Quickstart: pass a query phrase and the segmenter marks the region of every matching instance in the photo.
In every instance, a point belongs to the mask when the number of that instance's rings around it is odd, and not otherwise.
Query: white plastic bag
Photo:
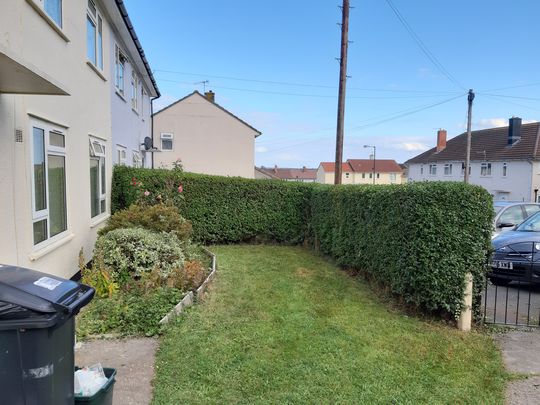
[[[101,389],[108,381],[103,371],[101,364],[98,363],[92,366],[79,369],[74,374],[74,387],[75,395],[80,396],[91,397]]]

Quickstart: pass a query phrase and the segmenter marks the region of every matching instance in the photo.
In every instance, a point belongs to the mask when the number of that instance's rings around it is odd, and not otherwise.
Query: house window
[[[491,163],[483,162],[481,165],[481,170],[480,175],[483,176],[491,176]]]
[[[91,198],[91,217],[94,217],[106,212],[106,170],[105,166],[106,162],[105,151],[105,146],[104,142],[90,137],[90,184],[91,190],[90,194]]]
[[[362,173],[362,179],[365,179],[366,175],[365,173]]]
[[[140,107],[142,119],[144,120],[144,106],[146,95],[146,91],[145,91],[143,86],[141,82],[141,99],[140,103],[141,109]]]
[[[117,164],[124,165],[126,164],[127,156],[127,152],[125,147],[118,145],[117,146]]]
[[[444,167],[444,175],[448,176],[452,175],[452,164],[445,164]]]
[[[103,70],[103,20],[99,13],[93,0],[88,0],[87,5],[87,57],[90,62],[101,70]]]
[[[423,175],[424,169],[422,164],[420,167],[420,174]]]
[[[376,173],[376,178],[379,179],[380,177],[380,173]]]
[[[350,173],[345,173],[345,177],[348,179],[350,175]]]
[[[140,152],[138,151],[132,151],[132,163],[133,167],[142,167],[141,162],[142,164],[141,159]]]
[[[33,230],[34,246],[67,230],[66,185],[66,172],[65,133],[60,129],[42,122],[34,121],[32,127],[32,192]]]
[[[115,77],[115,86],[118,92],[122,95],[124,95],[125,86],[124,81],[125,83],[125,67],[127,60],[127,58],[117,45],[116,46]]]
[[[432,175],[437,175],[437,165],[435,164],[430,164],[429,167],[429,174]]]
[[[134,111],[138,111],[138,78],[136,73],[133,69],[132,71],[131,80],[131,100],[132,108]]]
[[[62,0],[37,0],[36,3],[43,8],[46,14],[55,22],[58,27],[62,28]]]
[[[465,172],[465,163],[462,163],[461,171],[461,175],[464,176]],[[469,169],[468,171],[470,176],[471,172],[471,167],[469,164]]]
[[[373,177],[373,173],[369,173],[369,178],[372,179]]]
[[[507,176],[507,163],[503,163],[502,168],[502,176],[505,177]]]
[[[396,173],[390,173],[390,182],[392,183],[396,182]]]
[[[173,150],[173,134],[171,133],[161,133],[161,149],[164,150]]]

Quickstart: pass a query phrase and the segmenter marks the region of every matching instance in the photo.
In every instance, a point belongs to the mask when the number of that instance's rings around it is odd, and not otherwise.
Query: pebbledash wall
[[[62,91],[39,92],[31,88],[26,91],[22,83],[8,94],[0,93],[0,147],[4,154],[0,162],[0,263],[26,267],[64,277],[70,277],[77,272],[78,251],[83,248],[87,257],[91,255],[98,227],[110,216],[110,197],[113,154],[111,108],[111,65],[115,64],[108,46],[113,43],[113,21],[122,18],[115,0],[81,1],[62,1],[61,17],[51,16],[40,0],[2,0],[0,4],[0,70],[0,74],[9,74],[14,60],[22,61],[24,67],[38,73],[35,77],[42,77],[57,84]],[[103,53],[91,61],[88,56],[88,21],[93,21],[96,27],[93,44],[103,43]]]

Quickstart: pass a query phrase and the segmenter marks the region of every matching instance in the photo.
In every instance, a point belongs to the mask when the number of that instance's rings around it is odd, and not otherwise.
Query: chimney
[[[274,173],[277,174],[277,170],[278,168],[276,164],[274,167]]]
[[[522,119],[518,117],[513,117],[509,119],[508,140],[508,145],[512,146],[514,144],[520,140],[521,138],[521,133]]]
[[[306,166],[303,166],[302,171],[303,172],[307,171],[306,170]]]
[[[370,160],[374,160],[374,155],[372,154],[370,154],[369,157]]]
[[[215,94],[214,92],[210,90],[210,91],[204,93],[204,94],[208,101],[212,102],[213,104],[215,101]]]
[[[439,129],[437,133],[437,142],[436,151],[437,153],[445,149],[446,148],[447,138],[447,131],[444,129]]]

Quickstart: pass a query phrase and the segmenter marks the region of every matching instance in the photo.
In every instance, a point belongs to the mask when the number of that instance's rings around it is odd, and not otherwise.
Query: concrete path
[[[158,339],[148,338],[139,338],[135,339],[118,339],[96,340],[78,343],[75,352],[75,365],[80,366],[88,366],[99,362],[104,367],[114,368],[117,370],[116,381],[114,388],[113,405],[146,405],[150,403],[152,398],[152,387],[151,382],[154,375],[154,365],[155,353],[158,346]]]
[[[503,360],[508,371],[515,373],[530,375],[525,379],[519,379],[509,383],[507,388],[506,399],[508,405],[535,405],[540,404],[540,331],[536,330],[534,331],[513,331],[495,336],[495,339],[501,348],[503,356]]]

